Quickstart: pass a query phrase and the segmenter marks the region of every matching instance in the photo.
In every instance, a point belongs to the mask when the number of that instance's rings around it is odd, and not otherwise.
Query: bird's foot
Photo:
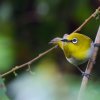
[[[100,43],[94,43],[94,47],[100,47]]]
[[[82,76],[84,76],[88,78],[89,80],[90,74],[83,72],[82,71]]]

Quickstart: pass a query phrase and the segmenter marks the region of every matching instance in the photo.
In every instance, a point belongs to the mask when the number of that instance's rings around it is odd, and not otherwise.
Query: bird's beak
[[[64,39],[60,40],[63,42],[72,42],[72,40]]]
[[[53,39],[48,43],[51,44],[56,44],[62,40],[62,38],[57,37]]]

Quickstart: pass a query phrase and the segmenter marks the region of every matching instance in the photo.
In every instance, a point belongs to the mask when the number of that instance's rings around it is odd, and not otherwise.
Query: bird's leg
[[[100,43],[94,43],[94,47],[100,47]],[[95,61],[91,58],[89,59],[92,63],[93,61],[93,65],[94,64],[97,62]]]
[[[89,78],[90,74],[86,73],[83,71],[77,66],[74,66],[81,72],[82,76],[87,76],[85,77]]]
[[[75,66],[82,74],[83,72],[78,66]]]

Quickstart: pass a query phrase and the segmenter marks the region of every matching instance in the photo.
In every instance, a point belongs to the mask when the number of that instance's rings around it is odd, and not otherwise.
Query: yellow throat
[[[93,49],[93,43],[91,39],[87,36],[79,33],[73,33],[69,35],[65,34],[63,38],[55,38],[50,42],[56,44],[63,50],[63,51],[65,55],[65,56],[69,62],[75,65],[78,65],[83,63],[89,59],[91,57]]]

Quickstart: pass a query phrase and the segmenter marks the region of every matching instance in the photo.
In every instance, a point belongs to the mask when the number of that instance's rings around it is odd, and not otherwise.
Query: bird
[[[89,75],[80,69],[79,66],[80,65],[84,63],[90,59],[91,59],[92,53],[93,53],[94,45],[93,40],[89,37],[83,34],[79,33],[72,33],[70,34],[64,34],[63,38],[57,37],[53,39],[48,43],[51,43],[57,45],[61,48],[64,53],[65,56],[68,62],[72,64],[76,67],[77,67],[77,69],[83,74],[81,75],[89,76]]]

